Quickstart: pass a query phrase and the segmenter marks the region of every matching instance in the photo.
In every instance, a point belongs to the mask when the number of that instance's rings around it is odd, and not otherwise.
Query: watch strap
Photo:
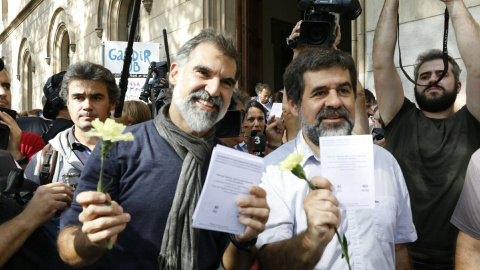
[[[251,240],[247,242],[238,242],[235,235],[234,234],[230,234],[230,239],[232,243],[237,249],[248,252],[251,252],[252,247],[254,247],[257,241],[257,237],[256,237]]]

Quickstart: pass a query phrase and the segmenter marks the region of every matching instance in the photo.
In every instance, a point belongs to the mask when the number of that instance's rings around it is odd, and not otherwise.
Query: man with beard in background
[[[418,85],[414,88],[416,100],[420,109],[416,108],[415,104],[404,97],[402,82],[394,62],[394,53],[397,37],[397,24],[398,0],[386,0],[375,33],[373,55],[375,87],[382,124],[386,140],[386,147],[397,159],[402,169],[411,198],[413,218],[418,235],[418,240],[408,246],[414,269],[453,269],[453,260],[458,230],[449,222],[462,189],[467,167],[472,154],[480,147],[480,55],[480,50],[472,48],[480,48],[480,27],[469,12],[462,0],[443,0],[450,14],[456,36],[458,48],[467,70],[466,83],[467,105],[455,113],[454,103],[461,86],[459,78],[461,70],[453,58],[448,57],[448,69],[443,79],[435,85],[444,69],[441,50],[432,50],[420,55],[417,60],[414,71],[414,78]]]
[[[237,204],[242,215],[238,220],[248,227],[243,235],[230,235],[214,231],[194,229],[192,225],[192,215],[199,197],[207,172],[213,148],[219,141],[214,137],[215,131],[214,124],[223,118],[228,108],[235,84],[241,73],[239,60],[233,41],[210,29],[205,29],[181,47],[176,56],[176,62],[171,65],[168,81],[174,86],[172,102],[164,106],[154,120],[138,124],[126,130],[132,132],[135,138],[133,142],[119,142],[114,144],[105,163],[105,179],[114,179],[108,195],[95,192],[100,168],[99,146],[95,149],[86,165],[76,192],[75,203],[62,219],[62,223],[68,226],[61,231],[58,239],[59,251],[62,259],[70,264],[81,266],[96,263],[95,269],[218,269],[221,260],[226,269],[249,269],[256,255],[254,244],[258,234],[262,232],[269,213],[265,198],[267,193],[257,185],[249,188],[251,196],[238,198]],[[107,251],[107,239],[111,239],[114,245],[112,250]],[[111,201],[112,206],[104,205],[106,200]]]
[[[261,185],[267,192],[267,202],[271,209],[270,215],[265,231],[258,237],[259,259],[259,269],[347,269],[346,259],[342,259],[341,247],[334,235],[334,226],[347,235],[351,269],[408,269],[409,265],[408,255],[405,243],[416,241],[416,235],[412,219],[408,192],[398,164],[390,153],[375,145],[373,151],[374,161],[375,209],[338,209],[339,202],[334,194],[330,180],[322,177],[322,160],[319,143],[320,137],[351,135],[354,125],[357,75],[352,57],[348,54],[335,49],[308,48],[294,59],[285,70],[284,79],[287,98],[291,112],[301,122],[301,130],[295,139],[284,144],[265,158],[265,169]],[[306,181],[302,181],[289,171],[279,171],[279,164],[291,154],[301,152],[306,153],[299,164],[304,170],[306,175],[318,189],[310,190]]]

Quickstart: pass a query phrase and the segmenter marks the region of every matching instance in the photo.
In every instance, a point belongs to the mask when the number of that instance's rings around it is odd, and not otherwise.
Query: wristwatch
[[[20,165],[20,166],[26,164],[28,160],[29,159],[25,156],[23,156],[23,157],[15,161]]]
[[[230,239],[233,245],[240,250],[248,252],[251,252],[252,247],[254,247],[257,241],[257,237],[247,242],[243,242],[241,243],[237,240],[235,235],[234,234],[230,234]]]

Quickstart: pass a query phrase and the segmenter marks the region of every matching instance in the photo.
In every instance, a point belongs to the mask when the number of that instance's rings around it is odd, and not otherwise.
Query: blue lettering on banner
[[[152,53],[150,50],[138,51],[134,50],[132,56],[132,62],[129,69],[130,72],[139,72],[140,70],[140,64],[141,62],[150,64],[150,57]],[[114,49],[110,49],[108,53],[108,56],[111,61],[124,61],[124,58],[125,54],[123,50]]]
[[[132,72],[132,65],[133,67],[133,72],[138,72],[140,71],[140,67],[138,63],[139,62],[132,62],[130,65],[129,72]]]

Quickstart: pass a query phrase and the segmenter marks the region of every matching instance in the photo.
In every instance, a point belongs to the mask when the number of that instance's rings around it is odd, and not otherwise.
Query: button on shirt
[[[391,154],[382,148],[374,145],[375,205],[375,209],[359,210],[340,210],[341,217],[341,224],[338,230],[341,235],[346,234],[348,245],[348,250],[352,269],[395,269],[395,244],[414,242],[417,238],[416,232],[412,219],[409,196],[402,173],[397,162]],[[303,206],[303,200],[309,191],[308,185],[290,172],[278,170],[280,162],[286,159],[288,155],[294,152],[304,151],[304,156],[301,164],[306,173],[307,178],[322,175],[320,160],[306,142],[301,130],[295,140],[290,141],[265,158],[265,169],[260,186],[266,190],[268,204],[271,209],[265,232],[258,236],[257,249],[269,243],[285,240],[301,233],[307,229],[306,215]],[[341,259],[342,251],[336,235],[331,239],[315,269],[348,269],[346,259]]]

